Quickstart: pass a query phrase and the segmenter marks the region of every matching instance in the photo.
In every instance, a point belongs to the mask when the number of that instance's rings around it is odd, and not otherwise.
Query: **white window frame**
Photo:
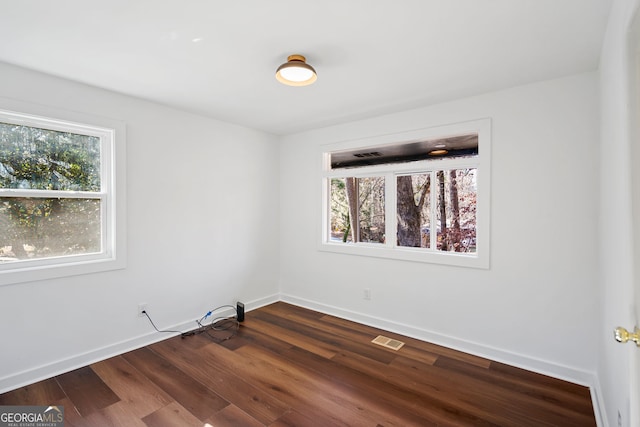
[[[322,219],[318,249],[322,251],[362,256],[367,256],[466,267],[488,269],[490,265],[490,236],[491,122],[489,118],[394,134],[341,142],[321,146],[322,164]],[[476,223],[476,253],[464,253],[441,251],[430,249],[397,246],[395,237],[397,232],[396,211],[396,176],[401,175],[464,168],[475,168],[477,188]],[[385,243],[358,242],[354,243],[332,242],[329,238],[330,206],[330,178],[385,176],[385,235],[394,237],[387,238]],[[373,150],[377,147],[470,134],[478,134],[478,155],[473,157],[443,158],[403,163],[375,165],[350,168],[331,169],[330,156],[332,152],[365,148]],[[431,202],[434,207],[436,191],[431,191]]]
[[[4,263],[0,263],[0,286],[31,281],[43,280],[126,268],[126,208],[125,153],[126,145],[125,124],[120,121],[8,100],[0,98],[0,121],[20,125],[93,136],[100,138],[101,152],[100,166],[101,188],[99,192],[6,189],[0,188],[0,195],[7,197],[54,197],[99,199],[101,203],[101,251],[97,253],[52,257]]]

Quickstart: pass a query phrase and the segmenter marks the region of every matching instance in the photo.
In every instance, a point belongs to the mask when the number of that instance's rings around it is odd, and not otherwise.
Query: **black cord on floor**
[[[229,305],[223,305],[209,311],[201,318],[196,321],[198,328],[191,331],[185,332],[174,330],[159,330],[145,309],[142,311],[157,332],[164,333],[180,333],[182,338],[198,334],[205,333],[213,340],[219,342],[227,340],[236,335],[239,329],[239,323],[237,319],[237,313],[236,307]],[[226,317],[217,317],[212,319],[210,324],[206,325],[202,323],[206,318],[212,315],[216,311],[223,308],[232,308],[236,313],[234,316]],[[235,325],[235,330],[229,335],[222,338],[216,337],[207,331],[226,331],[231,330]],[[227,326],[219,326],[226,322]]]
[[[199,328],[191,334],[197,334],[204,333],[216,342],[221,342],[227,340],[236,335],[239,329],[239,324],[237,317],[237,308],[231,305],[223,305],[209,311],[200,319],[196,321],[199,327]],[[234,316],[226,317],[217,317],[212,319],[210,324],[206,325],[202,323],[206,318],[210,316],[216,311],[224,308],[232,308],[236,313]],[[235,325],[235,329],[229,336],[218,337],[213,335],[208,331],[223,332],[232,329]],[[220,325],[227,324],[224,326]]]
[[[159,330],[154,323],[149,315],[146,310],[143,310],[142,312],[148,319],[154,328],[157,332],[166,333],[178,333],[182,334],[182,331],[170,330]]]
[[[234,316],[229,318],[219,318],[220,320],[216,321],[212,321],[211,325],[207,328],[203,328],[203,332],[210,338],[215,341],[218,342],[226,341],[236,335],[239,329],[240,324]],[[235,327],[235,328],[229,335],[225,336],[216,336],[208,331],[223,332],[228,331]],[[226,322],[228,326],[219,326]]]

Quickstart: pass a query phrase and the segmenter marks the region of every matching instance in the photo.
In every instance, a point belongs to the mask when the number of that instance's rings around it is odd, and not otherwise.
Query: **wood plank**
[[[318,420],[311,418],[300,413],[294,410],[287,411],[288,412],[273,423],[268,426],[271,427],[318,427]],[[322,427],[337,427],[343,424],[331,424],[330,421],[325,419],[323,420]]]
[[[230,372],[234,372],[249,380],[255,386],[271,394],[294,409],[301,408],[304,413],[317,421],[319,426],[325,423],[347,426],[370,425],[370,421],[363,420],[358,413],[360,410],[342,402],[336,402],[337,390],[333,389],[327,392],[326,387],[315,384],[311,374],[304,372],[278,358],[275,354],[263,349],[247,345],[233,352],[223,347],[212,344],[202,349],[204,357],[211,357],[216,359],[222,368]],[[273,360],[276,364],[270,363]]]
[[[65,398],[61,400],[55,402],[55,405],[64,406],[64,423],[65,427],[76,427],[84,425],[82,416],[80,414],[76,409],[72,401],[66,395]]]
[[[292,345],[305,349],[328,359],[334,356],[336,353],[332,346],[316,340],[303,334],[289,330],[280,326],[252,317],[251,320],[245,320],[245,328],[254,330],[261,333],[275,335],[280,339]]]
[[[134,406],[125,401],[120,401],[103,409],[93,412],[78,422],[79,426],[88,427],[146,427],[146,425],[140,418]],[[67,422],[65,418],[65,427]]]
[[[191,411],[183,407],[178,402],[173,402],[168,405],[148,415],[142,419],[146,426],[151,427],[203,427],[203,422],[193,415]]]
[[[415,373],[396,368],[393,363],[389,366],[372,361],[368,361],[359,355],[346,352],[342,352],[332,360],[344,368],[352,370],[362,377],[365,384],[360,387],[374,389],[369,393],[380,394],[383,398],[388,392],[392,396],[386,396],[387,401],[401,400],[394,404],[407,412],[411,412],[430,421],[440,424],[453,421],[465,425],[493,425],[495,421],[464,399],[460,398],[465,395],[458,393],[451,393],[445,381],[440,380],[432,381],[418,377]],[[411,361],[426,366],[430,366],[423,363]],[[356,380],[348,378],[349,383]]]
[[[293,345],[276,337],[266,334],[251,328],[243,327],[240,330],[240,334],[246,343],[250,343],[268,350],[274,353],[279,354],[287,351],[294,347]]]
[[[148,348],[144,348],[124,354],[123,358],[156,384],[197,418],[204,421],[216,412],[228,405],[229,403],[199,382],[179,369],[174,365]]]
[[[340,362],[341,357],[348,353],[356,359],[354,363],[363,367],[369,366],[372,370],[387,371],[385,365],[379,362],[374,362],[363,356],[352,354],[345,351],[335,357],[329,362],[303,350],[296,348],[284,355],[289,363],[310,369],[325,377],[335,387],[336,383],[340,383],[350,390],[349,394],[357,400],[361,401],[362,406],[376,408],[376,411],[382,413],[386,419],[385,424],[402,425],[447,425],[451,420],[451,414],[457,410],[452,405],[448,408],[444,401],[435,400],[435,405],[422,393],[416,393],[401,386],[394,385],[385,380],[370,376],[359,369],[355,369]],[[483,425],[483,421],[470,415],[461,413],[457,415],[459,420],[465,419],[478,425]],[[382,421],[382,416],[376,420]],[[412,381],[408,376],[407,380]]]
[[[386,348],[374,345],[370,342],[375,336],[370,339],[364,340],[355,340],[351,338],[345,338],[340,335],[324,329],[322,325],[310,326],[266,313],[259,313],[254,316],[263,321],[268,325],[276,325],[279,329],[270,332],[274,335],[278,334],[281,330],[286,330],[302,339],[315,343],[322,342],[324,349],[328,350],[329,354],[323,356],[330,358],[342,349],[347,349],[354,352],[365,354],[371,359],[385,363],[388,363],[395,358],[395,352]],[[309,348],[297,344],[298,347],[307,349],[317,354],[323,355]],[[256,321],[252,318],[252,322]]]
[[[542,387],[547,387],[552,389],[561,390],[567,393],[576,395],[582,398],[588,398],[590,395],[589,388],[548,376],[525,370],[512,366],[497,362],[491,362],[490,370],[493,372],[498,372],[510,377],[518,379],[532,384],[536,384]]]
[[[333,375],[327,376],[310,369],[307,363],[311,358],[296,364],[292,362],[292,357],[280,358],[259,348],[253,348],[247,346],[237,351],[243,355],[243,360],[251,360],[258,369],[264,369],[267,374],[264,379],[280,388],[288,387],[291,391],[292,384],[296,384],[295,394],[297,402],[290,403],[295,410],[308,409],[310,405],[314,405],[322,397],[324,410],[340,414],[342,420],[348,420],[349,425],[370,425],[374,422],[381,421],[384,425],[395,426],[408,425],[407,419],[398,415],[398,409],[388,405],[381,398],[376,405],[370,405],[370,393],[361,391],[347,384],[335,380]],[[301,349],[295,349],[291,352],[303,352],[319,360],[323,360],[319,356]],[[423,420],[420,420],[420,425],[430,425]],[[299,402],[304,402],[303,409]]]
[[[319,322],[315,316],[311,318],[299,314],[299,309],[290,314],[280,302],[263,308],[259,317],[270,323],[276,323],[275,317],[268,317],[265,313],[275,316],[280,316],[282,320],[277,323],[284,327],[295,325],[289,327],[315,339],[334,344],[337,350],[348,350],[352,352],[362,354],[366,352],[372,355],[372,359],[388,363],[392,361],[398,353],[394,350],[376,346],[370,342],[381,332],[368,327],[362,328],[354,332],[354,327],[361,326],[352,322],[346,321],[339,322],[340,326],[334,325],[327,321],[328,315],[320,317],[325,322]],[[416,341],[407,337],[400,338],[406,345],[401,348],[404,357],[408,357],[426,363],[433,364],[439,355],[426,351],[413,345]],[[489,362],[483,360],[480,364],[484,366]],[[307,326],[307,329],[303,329],[299,325]]]
[[[202,357],[202,347],[195,349],[183,346],[181,341],[173,339],[155,344],[152,349],[191,376],[214,391],[224,399],[264,424],[270,424],[289,410],[289,406],[264,391],[245,381],[242,377],[221,368],[218,359],[211,357]],[[199,339],[199,337],[186,338],[189,339]]]
[[[26,386],[0,395],[0,405],[49,405],[67,397],[55,378],[50,378],[31,385]]]
[[[326,314],[324,313],[305,308],[279,301],[262,307],[257,311],[262,312],[266,312],[279,315],[285,317],[293,316],[302,317],[316,321],[322,319]]]
[[[543,399],[532,399],[528,396],[516,393],[510,389],[501,387],[489,378],[485,382],[480,378],[462,373],[455,370],[444,369],[438,366],[438,361],[433,365],[421,364],[413,360],[399,358],[391,364],[395,367],[409,367],[413,370],[416,383],[421,384],[429,384],[436,387],[455,399],[459,399],[471,408],[470,410],[485,417],[501,425],[561,425],[566,426],[573,425],[567,420],[575,417],[579,419],[577,425],[581,425],[583,414],[573,413],[562,405],[559,406]],[[501,408],[501,411],[488,411],[487,408]],[[476,367],[479,372],[485,369]]]
[[[131,365],[123,357],[115,357],[104,361],[93,364],[92,368],[96,373],[104,382],[120,399],[127,402],[132,409],[130,414],[138,418],[142,418],[147,415],[167,405],[173,401],[171,397],[159,387]]]
[[[85,417],[93,412],[104,408],[119,401],[119,397],[114,393],[90,367],[84,367],[58,376],[57,380],[61,388],[73,403],[75,407],[81,416]]]
[[[231,404],[215,414],[206,422],[212,426],[219,427],[236,427],[240,426],[245,427],[262,427],[265,425],[252,417],[240,409],[236,405]]]
[[[401,341],[405,342],[407,346],[413,347],[418,350],[427,352],[431,354],[445,356],[488,369],[491,362],[490,360],[444,347],[439,345],[415,339],[407,336],[360,324],[348,320],[326,315],[320,320],[335,325],[339,325],[347,329],[352,329],[372,337],[372,339],[379,335],[383,335]]]
[[[594,418],[593,409],[590,399],[589,389],[572,383],[569,388],[560,384],[555,385],[557,380],[552,378],[544,379],[542,375],[533,373],[522,369],[516,368],[509,374],[493,369],[484,369],[455,360],[440,356],[434,366],[448,370],[455,374],[478,379],[514,393],[530,396],[531,398],[553,403],[577,414],[583,414]],[[544,384],[545,381],[551,381],[548,385]]]

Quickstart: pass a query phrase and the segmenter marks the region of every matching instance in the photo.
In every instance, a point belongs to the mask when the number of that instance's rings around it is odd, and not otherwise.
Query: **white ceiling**
[[[611,0],[181,0],[2,0],[0,19],[0,60],[183,109],[276,134],[286,134],[538,81],[596,69]],[[287,87],[275,81],[275,69],[293,53],[303,54],[318,73],[318,81],[310,87]]]

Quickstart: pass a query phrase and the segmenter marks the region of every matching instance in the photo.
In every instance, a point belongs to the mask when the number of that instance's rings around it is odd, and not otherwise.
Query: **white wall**
[[[603,393],[606,417],[609,426],[617,426],[619,412],[624,426],[634,425],[630,419],[630,371],[631,356],[635,346],[614,343],[612,331],[617,326],[624,326],[631,329],[635,319],[632,307],[634,266],[633,253],[634,246],[633,237],[635,222],[632,213],[632,179],[631,170],[638,165],[631,165],[630,113],[631,72],[633,58],[630,54],[629,33],[633,16],[639,5],[639,1],[620,0],[614,2],[603,47],[600,64],[601,132],[601,199],[600,203],[601,275],[601,321],[598,327],[598,341],[600,354],[598,368],[598,375]]]
[[[443,104],[288,136],[281,143],[281,288],[285,300],[412,335],[585,384],[591,383],[596,364],[597,293],[598,120],[597,77],[595,72],[511,89]],[[483,270],[328,253],[317,251],[321,200],[319,145],[482,118],[492,118],[491,269]],[[367,301],[362,298],[364,287],[372,289],[372,299]]]
[[[127,185],[128,262],[125,270],[0,287],[0,392],[165,337],[154,332],[146,319],[137,317],[137,303],[146,302],[155,323],[162,328],[196,326],[195,321],[211,308],[240,301],[259,303],[278,294],[278,253],[274,248],[279,235],[278,152],[275,138],[262,133],[4,64],[0,64],[0,97],[122,120],[127,126]]]

